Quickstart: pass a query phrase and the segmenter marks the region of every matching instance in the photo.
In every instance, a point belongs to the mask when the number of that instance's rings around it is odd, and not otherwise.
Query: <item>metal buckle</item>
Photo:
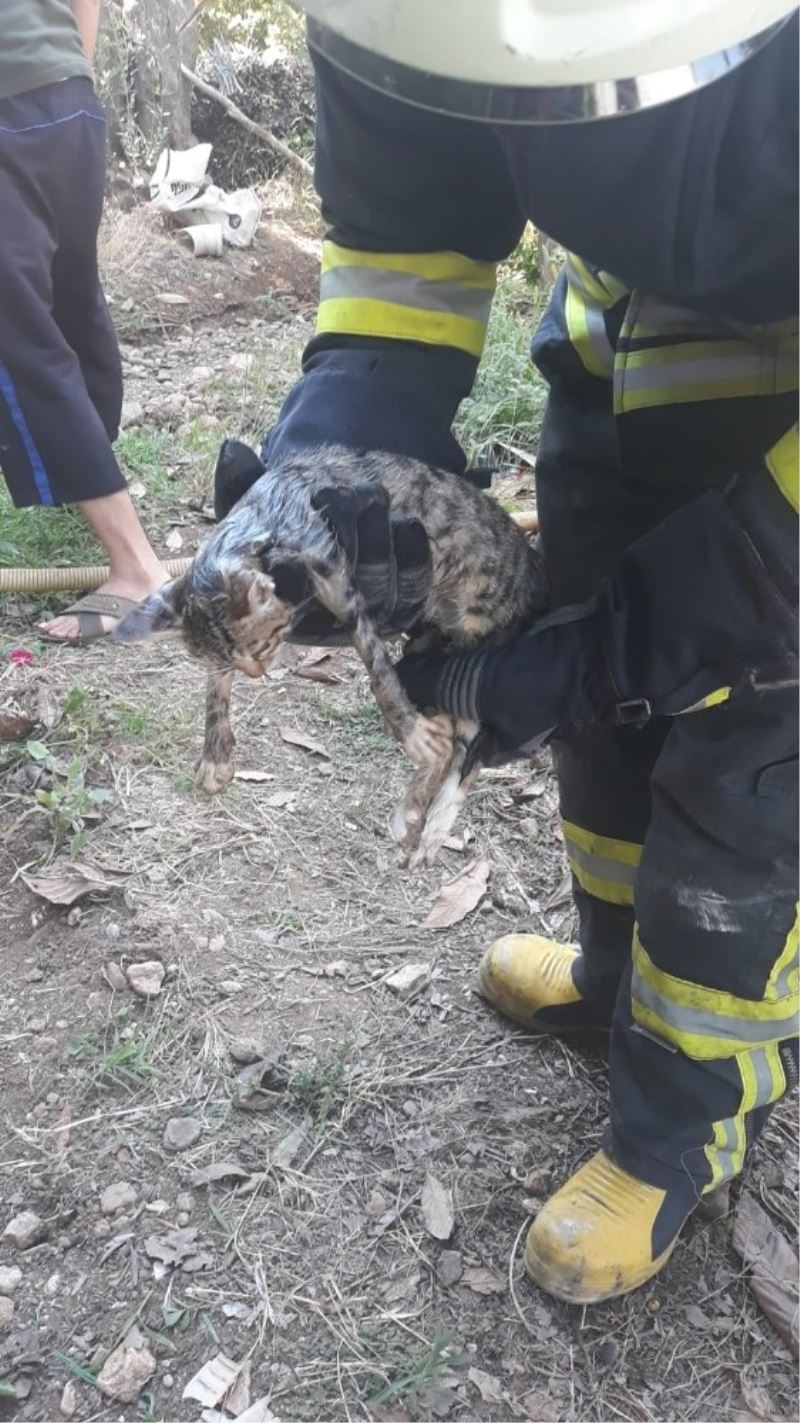
[[[641,724],[649,720],[652,715],[652,708],[648,699],[644,698],[630,700],[617,704],[616,709],[617,725],[634,725]]]

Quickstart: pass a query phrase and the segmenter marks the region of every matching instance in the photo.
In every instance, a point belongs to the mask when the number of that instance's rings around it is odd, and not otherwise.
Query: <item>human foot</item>
[[[77,645],[109,634],[133,604],[138,602],[161,585],[167,577],[154,555],[151,563],[128,576],[113,575],[96,591],[101,597],[95,612],[88,608],[85,614],[73,611],[37,624],[38,628],[49,640]],[[118,613],[113,602],[117,599],[121,600]]]

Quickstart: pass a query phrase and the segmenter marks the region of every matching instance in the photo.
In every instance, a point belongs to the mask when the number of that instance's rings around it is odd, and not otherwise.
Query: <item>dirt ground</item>
[[[484,774],[440,866],[413,876],[398,870],[386,823],[406,772],[400,753],[385,737],[352,654],[291,650],[262,683],[237,686],[234,711],[241,776],[215,800],[194,791],[191,773],[201,734],[203,673],[173,645],[47,649],[31,639],[32,604],[8,606],[2,632],[4,677],[11,648],[33,648],[35,664],[14,674],[43,689],[49,762],[14,746],[0,765],[0,930],[7,984],[0,1022],[0,1230],[22,1210],[41,1217],[39,1240],[25,1250],[0,1237],[0,1265],[22,1271],[0,1334],[0,1419],[222,1419],[182,1392],[199,1367],[219,1354],[249,1366],[249,1394],[279,1419],[714,1420],[796,1417],[795,1365],[755,1302],[730,1242],[732,1213],[690,1223],[669,1265],[651,1285],[618,1302],[581,1310],[548,1299],[523,1278],[520,1255],[525,1228],[548,1192],[596,1149],[606,1117],[606,1068],[602,1041],[567,1043],[526,1034],[499,1019],[475,994],[475,968],[484,945],[516,927],[568,938],[575,930],[552,775],[546,762]],[[308,248],[283,232],[271,246],[202,270],[166,239],[144,285],[117,272],[114,312],[122,313],[129,429],[174,432],[173,492],[159,503],[135,468],[136,496],[157,535],[189,552],[202,532],[211,469],[206,441],[251,431],[292,379],[312,300]],[[71,907],[50,905],[24,882],[70,859],[54,840],[54,811],[34,799],[64,782],[72,761],[89,787],[110,793],[92,808],[79,858],[119,878]],[[748,1185],[792,1240],[797,1210],[797,1131],[793,1102],[774,1113],[750,1164]],[[488,891],[467,919],[443,931],[423,924],[443,881],[486,859]],[[105,1357],[122,1342],[151,1352],[155,1371],[129,1403],[107,1401],[94,1384]],[[450,1238],[432,1236],[421,1207],[429,1174],[452,1196]],[[152,998],[132,992],[124,972],[153,960],[164,968]],[[387,981],[402,964],[424,965],[415,993],[399,998]],[[61,807],[71,834],[82,804]],[[311,739],[312,749],[281,739],[285,731]],[[246,1377],[228,1410],[244,1410]],[[159,307],[163,290],[189,298]]]

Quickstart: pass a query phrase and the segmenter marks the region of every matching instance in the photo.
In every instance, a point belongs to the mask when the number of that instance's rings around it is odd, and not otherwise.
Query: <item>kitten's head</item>
[[[257,563],[263,549],[251,547],[245,555],[219,561],[203,550],[184,575],[165,584],[138,605],[120,621],[112,635],[114,642],[133,642],[164,634],[181,634],[190,655],[222,669],[240,671],[251,677],[259,677],[269,668],[296,609],[277,595],[274,581]]]

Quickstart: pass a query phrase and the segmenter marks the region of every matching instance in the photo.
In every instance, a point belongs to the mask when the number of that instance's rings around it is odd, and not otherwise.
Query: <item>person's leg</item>
[[[0,103],[0,207],[3,213],[0,252],[0,463],[16,506],[77,503],[106,547],[112,572],[105,591],[139,599],[163,581],[163,573],[139,523],[108,439],[118,420],[119,381],[114,389],[113,360],[107,356],[110,374],[100,412],[89,393],[81,363],[56,320],[54,275],[65,216],[85,212],[86,239],[93,247],[102,193],[104,127],[88,81],[69,81]],[[78,626],[75,617],[58,619],[45,627],[52,636],[74,639]],[[78,236],[70,229],[74,247]]]
[[[669,726],[660,720],[643,729],[625,728],[593,732],[554,745],[564,840],[573,876],[573,894],[578,911],[580,954],[533,936],[508,936],[490,948],[480,969],[484,994],[504,1013],[531,1026],[557,1028],[610,1025],[620,979],[631,954],[635,879],[650,815],[650,775]],[[596,392],[580,409],[554,391],[549,399],[536,466],[537,501],[550,598],[553,608],[587,601],[627,546],[661,520],[686,497],[684,492],[632,483],[623,476],[609,389],[608,405],[599,402]]]
[[[631,966],[622,979],[611,1038],[611,1120],[602,1151],[548,1202],[532,1228],[525,1260],[539,1285],[569,1300],[584,1302],[624,1292],[651,1277],[669,1255],[683,1221],[704,1194],[741,1171],[747,1147],[793,1078],[798,1005],[797,837],[797,697],[793,690],[740,694],[727,703],[675,719],[652,776],[653,806],[635,889],[636,925]]]

